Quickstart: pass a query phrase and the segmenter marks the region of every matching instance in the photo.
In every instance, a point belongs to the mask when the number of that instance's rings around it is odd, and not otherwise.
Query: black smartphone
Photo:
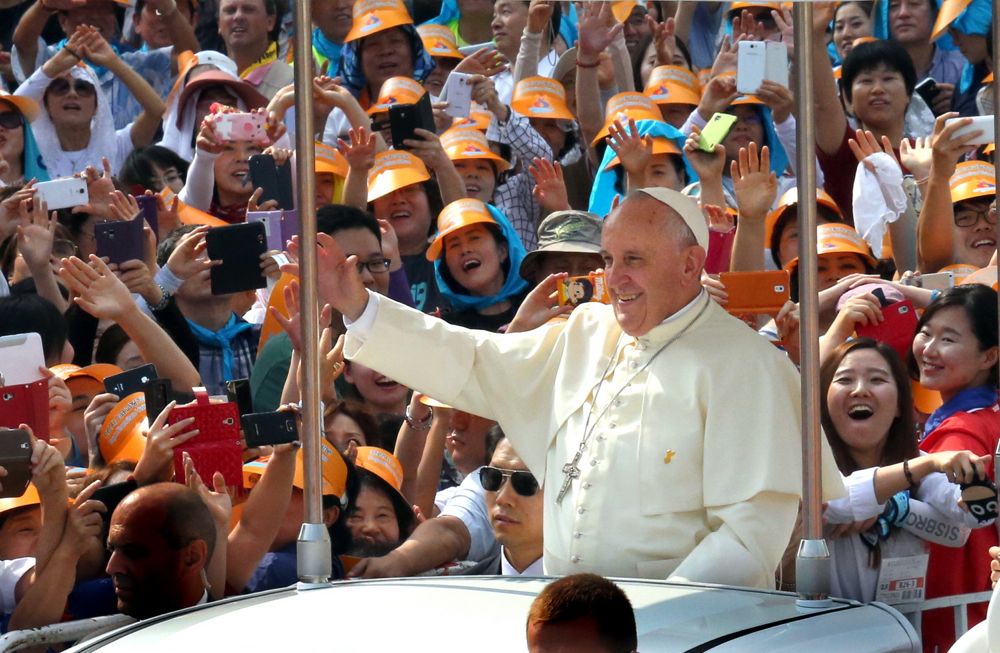
[[[209,258],[213,260],[221,260],[222,264],[211,268],[211,290],[214,295],[223,295],[266,287],[266,278],[261,270],[261,255],[267,251],[266,229],[262,222],[229,225],[212,229],[206,235],[206,248]]]
[[[110,263],[120,264],[132,260],[143,260],[143,252],[144,248],[143,231],[144,221],[140,218],[135,218],[127,221],[107,221],[96,224],[94,229],[96,244],[96,254],[101,258],[107,257]]]
[[[928,107],[932,106],[934,100],[940,91],[935,80],[929,77],[919,83],[914,87],[914,91],[924,100]]]
[[[299,437],[295,414],[291,412],[283,412],[255,413],[246,414],[241,417],[241,423],[247,448],[255,448],[268,445],[277,445],[297,441]]]
[[[292,181],[292,174],[291,161],[287,160],[281,165],[276,166],[278,187],[278,199],[279,207],[284,210],[292,210],[295,208]]]
[[[171,379],[166,378],[154,378],[145,383],[143,390],[145,397],[146,414],[150,423],[152,423],[171,401],[173,395]]]
[[[239,379],[225,381],[226,391],[229,401],[236,404],[240,415],[245,415],[253,412],[251,391],[249,378]]]
[[[146,384],[158,376],[155,366],[151,364],[147,364],[109,377],[104,380],[105,391],[117,395],[120,399],[137,392],[144,392]]]
[[[254,189],[261,188],[262,192],[256,203],[260,205],[269,200],[274,200],[280,204],[281,201],[277,168],[274,158],[269,154],[258,154],[250,157],[248,161],[251,184]]]
[[[0,429],[0,466],[6,470],[6,476],[0,479],[0,498],[11,498],[23,496],[31,479],[31,472],[30,467],[32,448],[28,431],[19,429]]]
[[[416,104],[407,104],[393,105],[389,107],[389,119],[393,146],[398,149],[407,149],[403,142],[407,139],[420,139],[414,134],[417,128],[435,132],[434,116],[429,93],[424,93]]]
[[[133,196],[138,204],[140,209],[140,217],[144,219],[158,239],[159,235],[158,224],[158,210],[156,197],[147,195]]]

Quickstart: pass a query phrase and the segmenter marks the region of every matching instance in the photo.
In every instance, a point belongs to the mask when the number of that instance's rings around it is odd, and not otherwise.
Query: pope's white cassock
[[[799,374],[783,353],[701,293],[693,302],[638,339],[623,333],[609,305],[591,303],[579,307],[566,319],[526,333],[499,334],[461,329],[372,293],[366,311],[348,328],[345,356],[461,410],[497,420],[524,462],[544,486],[544,566],[546,573],[559,575],[587,571],[607,576],[663,578],[770,588],[796,519],[802,486]],[[843,495],[842,479],[824,439],[823,446],[824,500]],[[563,471],[585,440],[578,471],[561,503],[555,500],[567,476]]]

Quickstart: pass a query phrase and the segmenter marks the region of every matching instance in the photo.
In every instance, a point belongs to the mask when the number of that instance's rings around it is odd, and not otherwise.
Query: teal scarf
[[[221,350],[223,355],[222,380],[233,379],[233,353],[231,343],[238,335],[253,328],[252,324],[242,320],[238,320],[234,312],[224,327],[216,333],[195,323],[189,319],[187,321],[193,333],[200,345]]]

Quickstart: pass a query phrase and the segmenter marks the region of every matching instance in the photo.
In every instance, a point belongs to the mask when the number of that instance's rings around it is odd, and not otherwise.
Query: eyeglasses
[[[509,478],[514,491],[521,496],[529,497],[535,495],[539,489],[538,482],[532,473],[528,471],[503,470],[498,468],[486,466],[481,468],[479,472],[480,482],[485,490],[491,492],[499,491],[505,479]]]
[[[81,80],[72,80],[64,78],[57,78],[48,85],[47,91],[53,95],[58,96],[65,96],[72,88],[78,96],[83,97],[95,96],[96,92],[94,85],[89,82]]]
[[[357,269],[360,275],[366,268],[372,275],[385,273],[388,271],[391,264],[391,260],[387,258],[377,258],[366,261],[359,261],[357,264]]]
[[[987,210],[979,211],[969,208],[963,208],[961,213],[956,213],[954,217],[954,224],[958,227],[966,228],[974,226],[982,217],[989,225],[996,225],[998,221],[997,218],[997,211],[995,206],[991,206]]]
[[[14,112],[0,112],[0,127],[9,130],[16,129],[23,126],[23,119],[20,113]]]

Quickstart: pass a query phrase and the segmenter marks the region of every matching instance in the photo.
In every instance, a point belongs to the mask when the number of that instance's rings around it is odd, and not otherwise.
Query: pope
[[[544,569],[550,575],[591,572],[606,576],[662,578],[769,588],[796,521],[802,484],[798,372],[782,353],[713,302],[699,284],[709,239],[706,221],[692,200],[674,191],[658,188],[632,191],[608,217],[602,233],[602,253],[612,304],[587,303],[576,308],[568,318],[524,333],[498,334],[462,329],[368,292],[361,282],[354,257],[345,258],[331,239],[317,235],[320,298],[345,316],[347,357],[463,411],[496,419],[525,463],[544,487]],[[824,500],[844,494],[834,459],[823,441]]]

